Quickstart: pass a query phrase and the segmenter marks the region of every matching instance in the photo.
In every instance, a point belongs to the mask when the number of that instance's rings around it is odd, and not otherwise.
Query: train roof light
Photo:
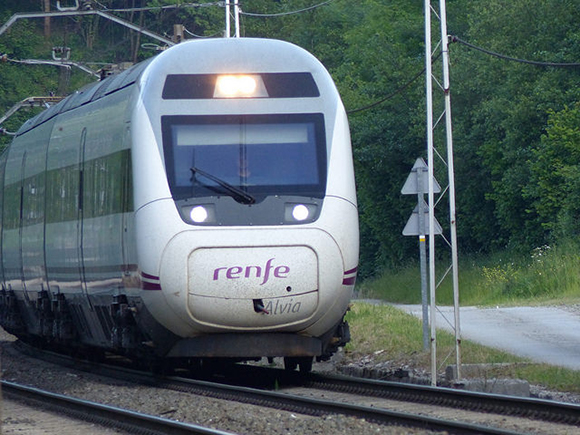
[[[205,99],[220,98],[312,98],[321,96],[318,87],[311,73],[307,72],[290,72],[238,74],[234,73],[230,74],[168,74],[162,92],[162,99],[167,100]],[[243,77],[254,79],[255,88],[246,94],[242,92],[236,93],[238,82],[242,85],[242,89],[247,89],[248,84],[252,88],[251,80],[247,80]],[[223,80],[226,85],[225,90],[230,89],[229,93],[225,93],[217,85]],[[232,94],[230,86],[226,86],[228,82],[234,85]]]
[[[218,75],[214,92],[214,98],[250,98],[269,97],[262,79],[259,75],[224,75],[219,77]]]

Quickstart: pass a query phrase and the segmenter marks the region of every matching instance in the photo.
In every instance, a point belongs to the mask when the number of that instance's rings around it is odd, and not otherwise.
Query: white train
[[[151,355],[174,361],[206,361],[206,357],[245,360],[266,357],[285,357],[286,367],[309,371],[314,357],[325,359],[350,338],[345,318],[354,285],[358,262],[358,222],[351,146],[346,113],[329,73],[311,54],[291,44],[273,40],[243,38],[182,42],[151,59],[75,93],[25,123],[0,159],[1,212],[0,324],[15,335],[32,342],[118,352],[137,359]]]

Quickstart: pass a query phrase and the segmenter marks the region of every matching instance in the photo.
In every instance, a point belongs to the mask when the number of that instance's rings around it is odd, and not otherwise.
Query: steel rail
[[[189,435],[193,434],[202,435],[231,435],[231,433],[191,424],[184,423],[115,407],[88,401],[50,392],[6,381],[1,381],[3,395],[12,399],[39,405],[45,409],[69,416],[73,418],[100,424],[107,427],[114,427],[133,433],[162,434]]]
[[[523,416],[527,418],[550,422],[558,422],[574,425],[580,424],[580,405],[555,401],[460,390],[455,389],[403,383],[386,381],[362,379],[335,375],[320,375],[312,374],[305,381],[303,385],[307,387],[339,391],[360,391],[361,394],[384,398],[396,399],[464,409],[468,410],[508,414],[514,416]]]
[[[451,389],[364,379],[344,376],[311,374],[306,376],[297,372],[253,366],[238,365],[234,379],[214,382],[177,377],[161,377],[146,372],[103,364],[80,362],[63,363],[63,355],[44,351],[43,359],[105,376],[165,389],[202,395],[219,399],[236,401],[315,416],[330,414],[340,414],[353,416],[384,424],[394,424],[434,430],[445,430],[451,433],[465,433],[514,434],[518,432],[481,425],[446,420],[371,407],[339,403],[250,387],[224,384],[225,382],[240,383],[240,379],[262,380],[267,389],[277,382],[279,387],[292,386],[339,391],[362,395],[476,411],[515,416],[574,425],[579,416],[580,406],[566,403],[462,391]],[[531,403],[540,412],[533,413],[529,408],[522,407],[521,403]]]
[[[455,434],[484,434],[521,435],[521,433],[494,427],[444,419],[403,412],[393,411],[385,409],[306,397],[277,392],[259,390],[254,388],[235,386],[210,382],[174,377],[167,377],[156,380],[157,387],[181,391],[185,390],[206,395],[215,395],[215,397],[240,401],[240,397],[244,397],[245,401],[253,404],[318,416],[330,414],[340,414],[364,419],[368,421],[382,424],[403,426],[436,431],[444,431]]]

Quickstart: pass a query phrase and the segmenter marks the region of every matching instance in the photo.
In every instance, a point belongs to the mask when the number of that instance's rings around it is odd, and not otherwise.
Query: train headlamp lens
[[[248,95],[248,94],[252,94],[256,89],[257,85],[255,79],[251,77],[247,76],[243,76],[238,78],[238,88],[240,93]]]
[[[234,76],[222,76],[218,78],[217,85],[217,90],[224,96],[234,96],[238,91],[238,78]]]
[[[268,96],[261,78],[259,75],[225,75],[223,76],[218,76],[214,93],[214,98],[243,98],[266,97]]]
[[[318,205],[309,203],[289,203],[291,202],[285,204],[284,221],[289,224],[303,224],[307,223],[312,222],[317,219],[318,209]]]
[[[303,204],[299,204],[295,206],[294,207],[292,211],[292,216],[295,220],[299,221],[303,221],[307,219],[309,216],[309,212],[308,208],[304,205]]]
[[[190,214],[191,220],[196,223],[202,223],[206,221],[208,217],[208,212],[205,207],[201,206],[196,206],[191,209]]]

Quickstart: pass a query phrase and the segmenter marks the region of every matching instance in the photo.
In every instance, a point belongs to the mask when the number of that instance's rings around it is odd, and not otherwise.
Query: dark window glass
[[[316,83],[310,73],[263,73],[250,75],[259,75],[263,80],[269,98],[295,98],[316,97],[320,96]],[[167,76],[162,95],[162,99],[212,99],[214,95],[215,84],[219,75],[215,74],[178,74]]]
[[[262,77],[270,98],[290,98],[313,97],[318,97],[319,93],[318,89],[311,74],[307,73],[274,73],[270,74],[263,74]]]
[[[170,185],[174,199],[219,195],[227,195],[222,186],[198,172],[191,170],[195,168],[251,194],[259,196],[279,194],[300,195],[323,197],[326,183],[326,149],[322,114],[304,115],[193,116],[166,116],[162,118],[165,160]]]

